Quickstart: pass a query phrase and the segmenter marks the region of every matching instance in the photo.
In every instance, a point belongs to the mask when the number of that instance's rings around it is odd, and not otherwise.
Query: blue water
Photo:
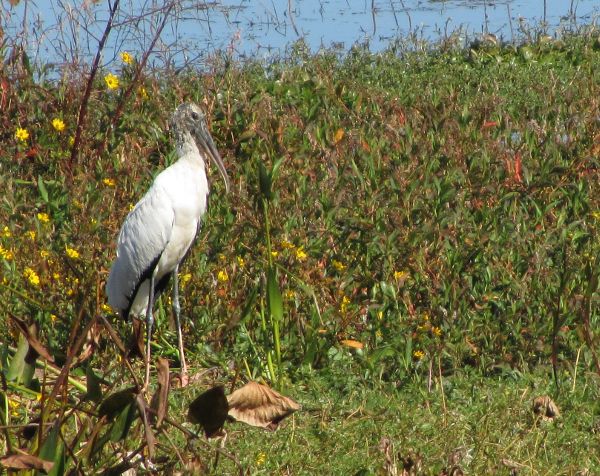
[[[169,21],[151,58],[157,66],[206,63],[218,51],[227,51],[237,58],[269,58],[285,53],[287,48],[301,38],[312,51],[332,47],[345,51],[356,43],[367,43],[372,51],[379,51],[397,39],[438,40],[455,32],[461,41],[468,41],[480,34],[489,32],[507,41],[520,40],[524,31],[538,27],[545,18],[549,34],[560,35],[562,30],[595,23],[600,16],[600,2],[596,0],[546,0],[546,9],[542,0],[239,0],[223,0],[208,4],[208,8],[197,8],[180,12],[181,19]],[[92,1],[63,2],[39,0],[39,2],[21,1],[17,7],[2,6],[2,25],[8,36],[14,37],[26,27],[27,49],[35,62],[69,62],[74,55],[83,63],[89,62],[95,53],[108,13],[105,0],[96,4]],[[102,64],[110,67],[111,63],[118,60],[118,52],[126,50],[136,54],[148,47],[153,30],[161,19],[160,15],[149,15],[137,24],[139,30],[133,31],[128,19],[163,3],[157,0],[122,0],[117,25],[109,37]]]

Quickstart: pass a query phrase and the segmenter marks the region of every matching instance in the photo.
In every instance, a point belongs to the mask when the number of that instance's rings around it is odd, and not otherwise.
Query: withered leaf
[[[280,394],[267,386],[251,381],[228,396],[229,410],[229,415],[237,421],[241,421],[250,425],[271,429],[275,429],[280,421],[295,411],[301,409],[300,405],[291,399]]]
[[[156,439],[152,430],[149,422],[147,416],[147,405],[143,396],[141,393],[136,395],[136,403],[138,407],[142,420],[144,426],[146,443],[147,443],[147,449],[149,458],[153,460],[155,453]]]
[[[161,424],[167,413],[168,407],[168,397],[170,388],[169,367],[168,360],[160,357],[158,359],[158,387],[151,401],[151,408],[155,411],[156,419],[155,427],[160,427]]]
[[[9,314],[10,317],[17,326],[21,332],[28,342],[31,348],[38,354],[47,361],[51,363],[55,362],[54,358],[49,352],[46,348],[37,338],[37,327],[33,324],[29,326],[22,320],[11,314]]]
[[[358,341],[350,339],[344,339],[346,340],[341,340],[340,343],[344,346],[356,349],[363,349],[364,345],[364,344]]]
[[[549,396],[538,396],[533,401],[533,412],[544,420],[552,420],[560,416],[560,412],[558,407]]]
[[[35,456],[27,454],[14,454],[12,455],[8,455],[0,459],[0,465],[9,469],[35,469],[42,472],[43,474],[47,474],[55,464],[52,462],[43,460]]]
[[[218,434],[223,426],[228,414],[229,407],[228,400],[225,396],[223,386],[216,386],[203,393],[194,400],[190,405],[188,411],[188,420],[193,423],[200,424],[203,428],[207,437],[209,438]]]

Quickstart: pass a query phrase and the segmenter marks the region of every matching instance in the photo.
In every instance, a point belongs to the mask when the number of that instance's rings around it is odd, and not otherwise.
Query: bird
[[[184,103],[177,107],[172,116],[169,125],[175,144],[177,160],[158,174],[145,194],[127,215],[120,230],[117,241],[116,258],[112,264],[106,286],[106,291],[109,305],[124,319],[131,317],[145,320],[146,328],[145,377],[143,392],[147,389],[150,376],[150,344],[154,322],[153,304],[172,278],[172,308],[175,315],[181,371],[181,385],[186,386],[188,382],[187,367],[185,360],[180,317],[178,274],[179,268],[192,247],[200,229],[202,218],[206,211],[209,192],[209,186],[206,171],[209,158],[216,166],[225,181],[225,192],[229,192],[230,184],[224,164],[207,126],[205,114],[199,106],[193,103]]]

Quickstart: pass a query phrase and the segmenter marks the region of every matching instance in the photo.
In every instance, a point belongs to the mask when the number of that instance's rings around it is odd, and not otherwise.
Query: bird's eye
[[[198,120],[199,118],[199,114],[195,112],[192,112],[192,117],[194,120]]]

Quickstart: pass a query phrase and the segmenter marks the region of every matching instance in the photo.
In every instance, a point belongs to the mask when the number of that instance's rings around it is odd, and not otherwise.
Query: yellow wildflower
[[[340,309],[339,309],[341,313],[345,313],[347,310],[347,308],[351,301],[350,300],[347,296],[344,295],[342,299],[342,301],[340,305]]]
[[[600,220],[600,211],[593,211],[595,212],[591,212],[591,216],[596,220]]]
[[[148,94],[146,88],[144,87],[140,87],[138,91],[139,95],[143,98],[141,99],[146,99],[148,98]]]
[[[4,258],[2,259],[10,260],[13,258],[13,254],[12,251],[9,250],[0,245],[0,257]]]
[[[29,133],[26,129],[18,127],[16,130],[15,134],[15,138],[21,142],[25,142],[29,137]]]
[[[383,310],[382,312],[381,310],[377,312],[377,318],[380,322],[383,318]]]
[[[418,360],[422,359],[425,355],[425,354],[423,351],[419,350],[415,350],[413,353],[413,357]]]
[[[407,271],[394,271],[394,279],[398,281],[405,280],[408,278],[409,274]]]
[[[298,260],[303,261],[307,258],[307,255],[303,248],[304,247],[300,247],[298,248],[297,248],[295,253]]]
[[[240,268],[244,268],[245,266],[245,260],[241,256],[237,256],[237,261],[238,265]]]
[[[438,336],[438,337],[442,335],[442,331],[440,327],[434,326],[431,328],[431,332],[435,335]]]
[[[56,118],[52,120],[52,125],[54,129],[58,132],[62,132],[65,128],[65,123],[60,118]]]
[[[40,257],[44,258],[44,259],[49,257],[50,255],[49,251],[45,250],[41,250],[39,254],[40,254]]]
[[[265,463],[266,459],[266,454],[263,452],[259,452],[256,458],[256,465],[259,466],[263,465]]]
[[[78,259],[80,256],[79,252],[76,250],[67,246],[66,247],[66,253],[69,258],[74,259]]]
[[[112,313],[112,309],[108,304],[104,303],[101,306],[101,310],[106,313]]]
[[[90,224],[93,226],[97,225],[97,219],[92,217],[90,220]]]
[[[32,269],[28,267],[26,267],[23,273],[23,275],[30,283],[31,284],[35,286],[39,286],[40,284],[40,279],[36,272]]]
[[[10,410],[11,415],[14,416],[18,416],[19,414],[17,410],[18,409],[20,405],[19,402],[16,401],[11,399],[8,399],[8,406]]]
[[[119,78],[115,75],[111,73],[108,73],[104,78],[104,80],[109,90],[114,90],[118,88],[119,86]]]
[[[185,284],[185,283],[189,282],[192,278],[192,274],[191,273],[187,273],[181,276],[181,282]]]
[[[338,271],[342,271],[346,269],[347,266],[345,265],[341,262],[337,260],[333,259],[332,262],[333,267]]]
[[[294,249],[295,247],[296,246],[292,243],[286,240],[283,240],[281,243],[281,247],[284,249]]]
[[[289,299],[294,299],[296,296],[296,292],[293,290],[288,289],[284,291],[284,298]]]
[[[49,214],[41,212],[37,214],[37,216],[38,220],[43,223],[48,223],[50,220]]]
[[[116,183],[114,179],[110,178],[104,178],[103,181],[104,185],[105,185],[109,187],[115,187]]]
[[[125,52],[121,52],[120,55],[122,62],[129,65],[133,63],[134,59],[132,55],[127,52],[123,51]]]
[[[217,275],[217,278],[219,282],[227,282],[229,279],[229,277],[226,270],[220,270]]]
[[[271,251],[271,255],[274,259],[275,258],[278,256],[279,252],[277,251]]]
[[[8,238],[12,236],[11,232],[8,226],[4,226],[2,233],[2,237]]]
[[[52,277],[55,281],[59,281],[60,279],[60,274],[56,272],[54,272],[52,276]]]
[[[75,142],[75,138],[74,136],[70,136],[68,140],[70,146],[73,146]]]
[[[52,323],[53,321],[53,323],[57,320],[57,316],[55,314],[51,314],[50,317]]]
[[[32,241],[34,241],[36,238],[36,232],[34,230],[30,230],[25,233],[25,235]]]

